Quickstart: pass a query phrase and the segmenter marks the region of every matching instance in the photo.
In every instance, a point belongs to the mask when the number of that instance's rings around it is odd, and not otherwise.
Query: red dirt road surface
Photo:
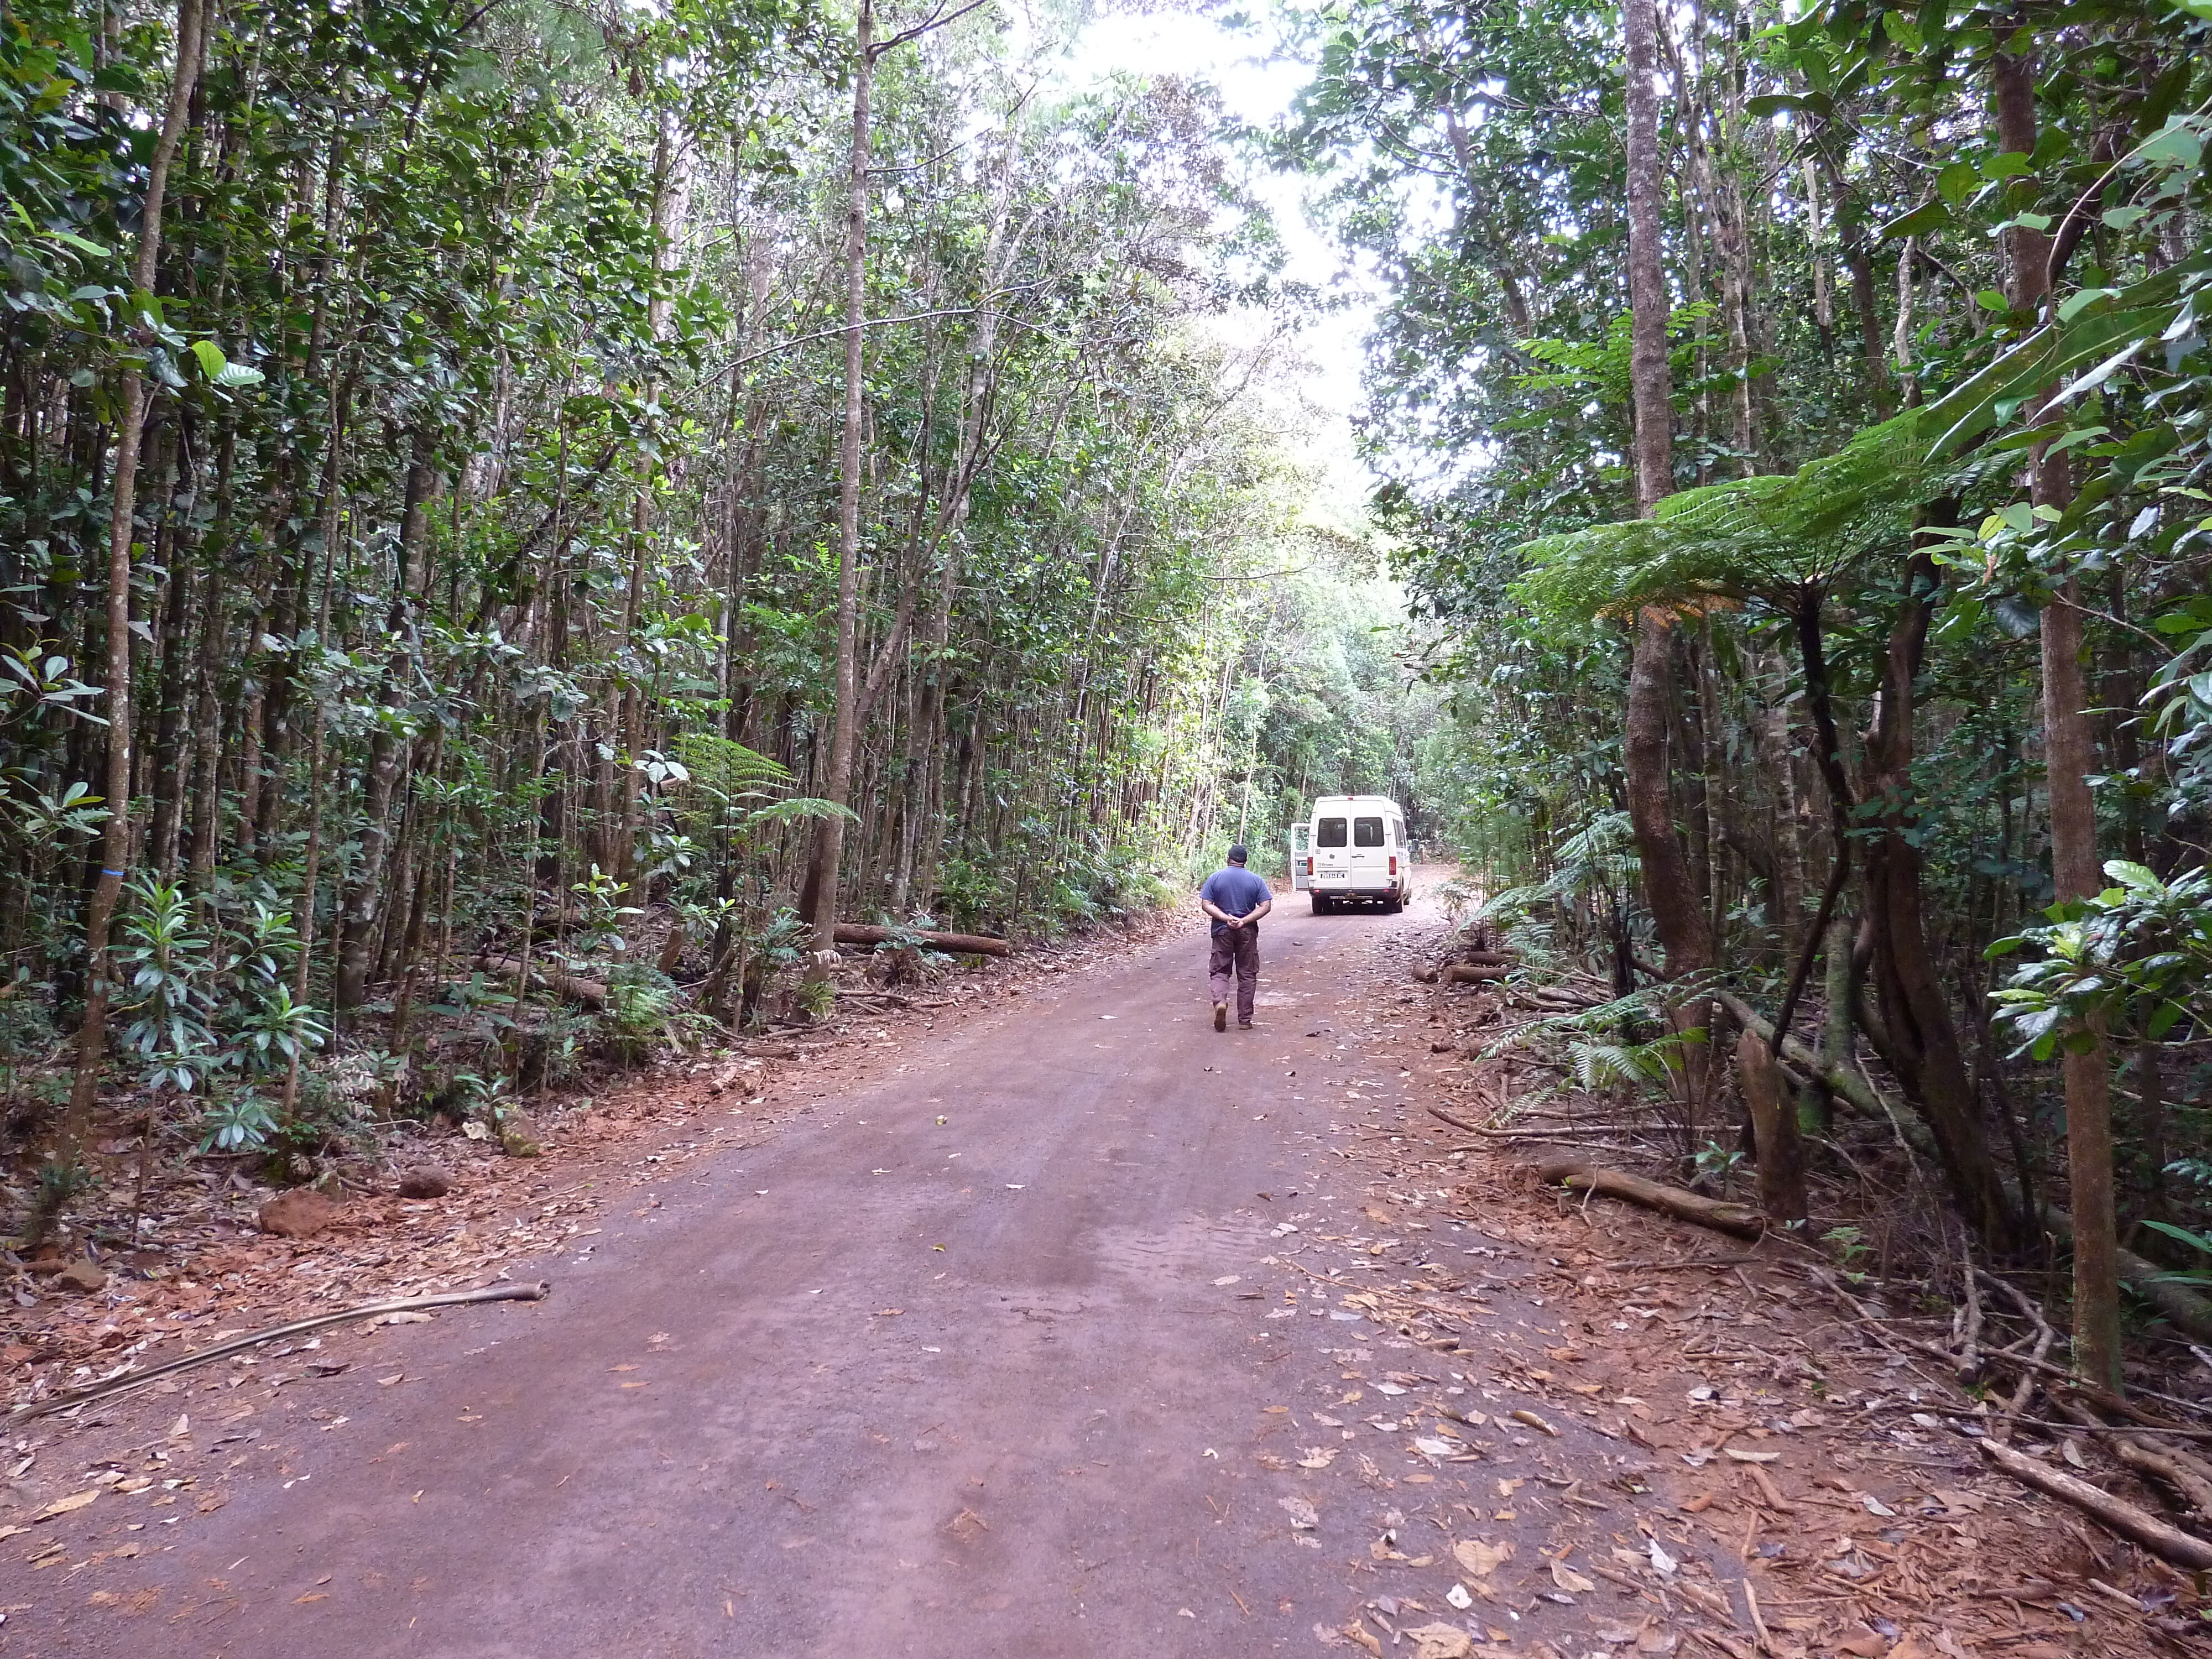
[[[1344,961],[1395,919],[1307,916],[1299,900],[1267,923],[1259,1030],[1212,1032],[1199,940],[1189,936],[907,1052],[902,1073],[828,1101],[774,1143],[696,1163],[576,1256],[516,1267],[556,1285],[548,1302],[460,1310],[362,1340],[368,1354],[313,1389],[324,1421],[239,1412],[246,1389],[188,1390],[143,1415],[161,1435],[181,1405],[196,1464],[237,1465],[214,1514],[118,1495],[54,1522],[81,1536],[51,1568],[6,1563],[6,1652],[267,1655],[1156,1653],[1312,1648],[1315,1622],[1342,1623],[1367,1535],[1326,1510],[1310,1529],[1279,1504],[1309,1484],[1255,1464],[1254,1432],[1373,1327],[1306,1316],[1267,1322],[1251,1294],[1279,1296],[1282,1274],[1260,1269],[1277,1224],[1358,1194],[1316,1158],[1333,1109],[1278,1060],[1290,1037],[1335,1012]],[[1376,1455],[1403,1462],[1395,1437],[1371,1436]]]
[[[553,1282],[549,1301],[476,1306],[204,1371],[17,1432],[13,1480],[47,1482],[0,1528],[0,1656],[877,1656],[1402,1655],[1406,1657],[1847,1654],[1912,1659],[2149,1651],[2172,1587],[2153,1566],[2036,1512],[1930,1414],[1941,1382],[1863,1345],[1773,1255],[1603,1205],[1562,1206],[1482,1152],[1455,1158],[1421,1107],[1469,1084],[1406,970],[1441,930],[1437,915],[1312,917],[1292,898],[1265,925],[1259,1030],[1213,1033],[1194,933],[1096,968],[903,1046],[757,1146],[702,1153],[617,1204],[560,1255],[514,1263],[512,1277]]]

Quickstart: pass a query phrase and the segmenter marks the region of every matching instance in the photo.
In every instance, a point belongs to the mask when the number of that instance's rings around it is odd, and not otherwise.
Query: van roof
[[[1391,797],[1371,794],[1354,795],[1327,795],[1316,798],[1314,810],[1317,812],[1332,806],[1379,806],[1403,817],[1402,810]]]

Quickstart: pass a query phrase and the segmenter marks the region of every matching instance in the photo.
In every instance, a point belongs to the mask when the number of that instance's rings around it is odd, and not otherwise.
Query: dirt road
[[[7,1561],[0,1652],[261,1655],[1127,1654],[1304,1650],[1357,1606],[1375,1517],[1283,1502],[1312,1492],[1285,1407],[1335,1382],[1376,1328],[1322,1302],[1280,1316],[1288,1271],[1261,1265],[1292,1228],[1358,1201],[1337,1158],[1346,1086],[1395,1085],[1332,1045],[1347,968],[1421,917],[1308,916],[1301,899],[1268,922],[1258,1030],[1212,1032],[1196,940],[1187,937],[911,1048],[896,1074],[832,1098],[772,1143],[693,1164],[574,1255],[516,1271],[556,1282],[550,1301],[480,1308],[327,1345],[347,1370],[289,1407],[228,1379],[196,1385],[158,1409],[189,1414],[171,1461],[232,1470],[214,1513],[115,1494],[51,1524],[72,1534],[40,1570]],[[1371,1428],[1360,1449],[1396,1473],[1434,1465]]]
[[[885,1041],[788,1113],[757,1145],[720,1151],[697,1101],[665,1124],[684,1138],[633,1155],[560,1256],[514,1262],[511,1276],[553,1281],[548,1302],[483,1305],[216,1366],[18,1434],[0,1496],[0,1656],[1233,1656],[1330,1650],[1412,1659],[2035,1659],[2202,1651],[2197,1591],[2182,1575],[2071,1523],[1987,1470],[1959,1431],[1986,1408],[1833,1293],[1799,1248],[1755,1247],[1540,1189],[1508,1140],[1464,1141],[1426,1111],[1490,1111],[1496,1084],[1461,1057],[1463,993],[1411,983],[1441,924],[1433,914],[1312,918],[1297,900],[1267,925],[1258,1030],[1213,1033],[1195,935],[1062,975],[948,1029]],[[462,1211],[488,1233],[580,1212],[550,1190],[546,1206]]]

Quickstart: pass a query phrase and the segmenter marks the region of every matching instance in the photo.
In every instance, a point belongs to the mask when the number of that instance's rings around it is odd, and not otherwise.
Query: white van
[[[1290,832],[1290,860],[1294,890],[1310,890],[1314,914],[1331,914],[1344,902],[1377,905],[1387,914],[1397,914],[1412,895],[1411,855],[1403,811],[1391,798],[1376,795],[1317,797],[1309,823],[1295,826]]]

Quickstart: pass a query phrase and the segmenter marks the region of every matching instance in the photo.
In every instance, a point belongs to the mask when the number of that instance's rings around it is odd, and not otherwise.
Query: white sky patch
[[[1376,480],[1354,453],[1350,420],[1364,402],[1360,380],[1363,346],[1375,314],[1371,295],[1337,247],[1310,224],[1305,211],[1306,181],[1294,174],[1267,173],[1255,179],[1256,193],[1273,214],[1288,259],[1284,276],[1326,295],[1350,296],[1350,304],[1307,318],[1291,345],[1301,424],[1311,435],[1307,453],[1324,468],[1326,494],[1352,518]],[[1218,88],[1231,113],[1255,125],[1265,125],[1285,115],[1310,73],[1304,63],[1268,60],[1267,42],[1256,35],[1224,29],[1212,19],[1187,13],[1164,12],[1140,15],[1105,15],[1084,29],[1060,75],[1070,89],[1085,88],[1117,73],[1172,73],[1206,80]],[[1281,315],[1254,311],[1231,313],[1212,325],[1226,344],[1248,350],[1281,327]]]

